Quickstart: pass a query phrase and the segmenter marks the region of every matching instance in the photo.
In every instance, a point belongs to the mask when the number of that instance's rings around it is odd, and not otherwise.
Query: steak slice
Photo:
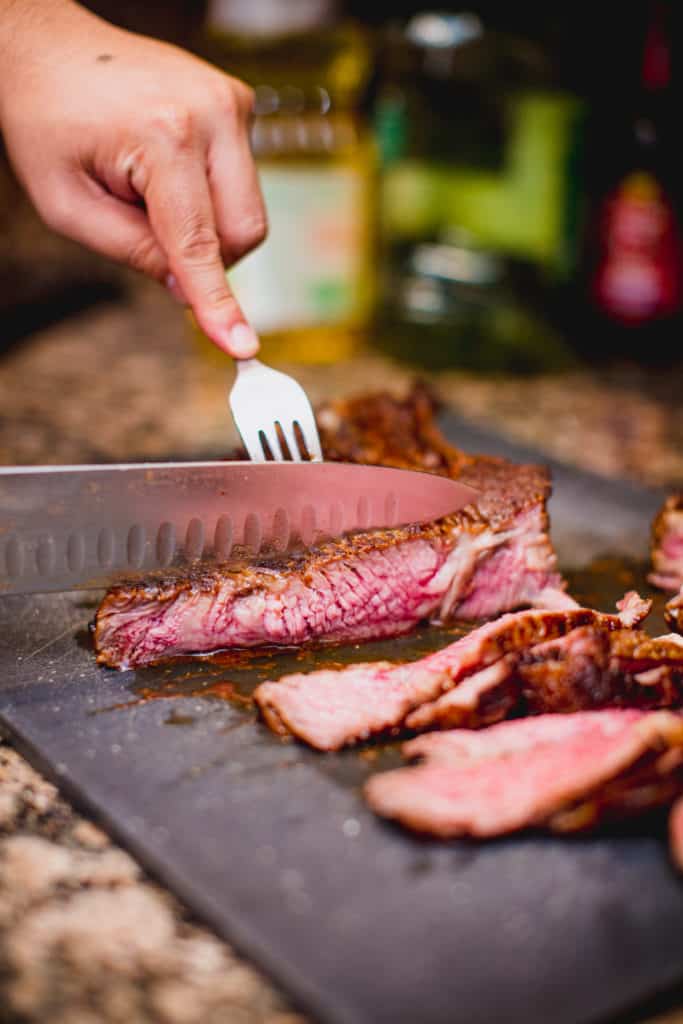
[[[683,696],[683,646],[668,637],[653,639],[643,632],[627,629],[614,631],[597,623],[576,628],[564,635],[506,657],[495,663],[496,673],[484,670],[470,677],[435,701],[421,705],[406,718],[406,726],[417,730],[430,729],[475,728],[498,721],[512,713],[527,715],[570,712],[613,706],[649,709],[681,706]]]
[[[270,728],[281,735],[293,734],[320,750],[338,750],[349,742],[364,740],[401,722],[412,708],[422,700],[428,700],[443,684],[443,673],[430,670],[428,666],[396,665],[388,662],[353,665],[343,670],[323,670],[309,674],[297,674],[285,677],[279,683],[265,682],[254,691],[254,698]]]
[[[222,568],[109,589],[96,615],[95,644],[99,662],[120,669],[149,664],[174,656],[207,653],[221,648],[269,645],[298,645],[308,642],[349,642],[400,635],[425,620],[476,619],[524,606],[575,607],[556,569],[556,558],[549,539],[546,503],[550,488],[547,471],[537,466],[516,466],[502,459],[471,457],[446,444],[433,422],[433,408],[418,390],[402,402],[381,394],[319,411],[325,456],[425,468],[454,475],[480,490],[478,505],[426,526],[370,531],[323,544],[313,551],[236,570]]]
[[[679,592],[666,604],[665,615],[666,619],[671,628],[683,633],[683,491],[669,496],[660,510],[653,523],[651,553],[653,570],[649,577],[650,582],[665,590]]]
[[[651,546],[652,572],[649,578],[651,583],[665,590],[676,591],[683,587],[683,493],[669,495],[652,524],[652,542]]]
[[[679,633],[683,633],[683,586],[680,592],[665,605],[665,618],[668,625]]]
[[[683,718],[671,712],[612,709],[564,715],[547,715],[499,724],[477,732],[462,730],[420,737],[404,746],[405,756],[425,758],[420,764],[375,775],[365,784],[365,796],[375,812],[415,831],[443,838],[466,836],[487,838],[534,827],[562,833],[589,830],[602,822],[623,819],[672,802],[683,790]]]
[[[298,673],[283,677],[279,682],[264,682],[255,689],[254,698],[269,726],[281,734],[289,733],[321,750],[335,750],[378,732],[413,725],[412,710],[435,699],[469,676],[457,691],[477,686],[476,672],[481,686],[481,672],[508,656],[527,649],[542,640],[559,636],[581,625],[600,623],[606,628],[622,629],[624,615],[629,622],[634,620],[635,599],[629,594],[619,615],[609,615],[583,608],[566,611],[525,611],[507,614],[474,630],[445,648],[412,663],[396,664],[385,662],[355,665],[339,670],[321,670],[306,674]],[[641,617],[649,612],[650,602],[640,602]],[[503,699],[502,717],[508,709]]]
[[[664,637],[653,639],[643,632],[636,630],[605,631],[593,626],[579,628],[561,639],[532,649],[519,662],[517,671],[521,686],[522,707],[525,713],[566,712],[612,706],[648,709],[680,706],[683,695],[683,645]]]
[[[674,863],[679,871],[683,872],[683,798],[679,798],[674,805],[669,816],[669,843],[671,856]]]

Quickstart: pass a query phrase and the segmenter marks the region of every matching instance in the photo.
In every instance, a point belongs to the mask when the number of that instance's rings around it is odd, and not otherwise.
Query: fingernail
[[[234,325],[229,332],[229,347],[232,354],[238,358],[247,358],[255,354],[258,350],[259,346],[259,342],[256,334],[252,328],[243,321]]]
[[[165,285],[167,289],[176,300],[177,301],[185,305],[187,304],[185,297],[174,274],[169,273],[165,279]]]

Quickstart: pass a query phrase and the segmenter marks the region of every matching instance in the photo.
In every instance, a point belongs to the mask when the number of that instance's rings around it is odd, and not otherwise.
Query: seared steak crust
[[[427,526],[367,532],[327,543],[310,552],[239,569],[195,570],[182,577],[155,578],[147,583],[112,587],[97,612],[94,641],[100,663],[121,668],[147,664],[178,655],[209,652],[220,648],[346,641],[400,635],[426,619],[479,618],[524,605],[569,606],[550,541],[545,503],[550,489],[548,474],[538,466],[515,466],[503,460],[466,456],[446,443],[432,422],[433,406],[420,390],[402,402],[381,394],[336,407],[334,430],[329,426],[330,406],[319,412],[326,456],[426,468],[460,477],[482,491],[478,504]]]
[[[327,460],[420,469],[449,476],[458,476],[464,464],[470,461],[469,457],[447,442],[434,423],[437,404],[427,388],[418,383],[403,400],[385,392],[325,403],[317,411],[316,415],[324,454]]]
[[[526,509],[538,506],[549,497],[551,488],[549,474],[545,467],[531,464],[518,465],[499,458],[468,455],[447,442],[435,424],[436,403],[425,389],[418,385],[403,401],[385,393],[328,403],[316,412],[325,459],[329,460],[424,470],[459,479],[481,491],[476,508],[470,508],[459,514],[459,521],[500,529]]]
[[[611,706],[635,707],[649,709],[680,706],[683,695],[683,646],[661,639],[654,640],[641,631],[625,630],[608,633],[593,627],[583,627],[567,635],[562,641],[531,650],[520,662],[517,669],[523,710],[527,713],[564,712]]]

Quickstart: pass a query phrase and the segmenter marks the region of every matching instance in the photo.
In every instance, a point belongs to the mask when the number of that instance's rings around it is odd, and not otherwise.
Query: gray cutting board
[[[227,679],[245,693],[262,677],[315,664],[322,655],[256,660],[245,668],[195,663],[119,674],[95,666],[86,628],[94,607],[82,594],[0,600],[0,717],[21,750],[79,805],[89,811],[198,914],[266,971],[318,1020],[334,1022],[456,1024],[523,1020],[529,1024],[593,1021],[610,1016],[683,978],[683,884],[669,865],[660,826],[578,841],[523,837],[487,844],[418,840],[374,818],[363,806],[357,787],[370,772],[397,762],[397,751],[385,748],[374,761],[358,751],[323,756],[273,737],[246,707],[220,699],[208,688]],[[553,528],[564,563],[576,565],[575,586],[607,607],[624,587],[609,567],[597,575],[584,568],[593,557],[607,553],[637,559],[645,554],[648,523],[662,496],[557,468]],[[451,640],[453,634],[425,630],[408,639],[335,652],[335,659],[412,656]],[[466,449],[525,457],[529,454],[449,420],[446,432]],[[141,699],[151,690],[173,699]]]

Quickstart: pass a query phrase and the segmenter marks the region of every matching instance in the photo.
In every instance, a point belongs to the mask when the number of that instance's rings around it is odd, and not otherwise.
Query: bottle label
[[[263,333],[314,326],[346,323],[358,316],[360,285],[364,253],[364,178],[360,171],[349,168],[266,167],[261,167],[260,178],[269,220],[269,233],[265,242],[230,271],[229,279],[246,314],[256,330]]]
[[[676,312],[683,298],[681,286],[681,257],[676,224],[672,208],[657,181],[645,172],[628,176],[606,201],[599,229],[600,262],[593,283],[593,296],[599,308],[609,316],[624,323],[637,324]]]

